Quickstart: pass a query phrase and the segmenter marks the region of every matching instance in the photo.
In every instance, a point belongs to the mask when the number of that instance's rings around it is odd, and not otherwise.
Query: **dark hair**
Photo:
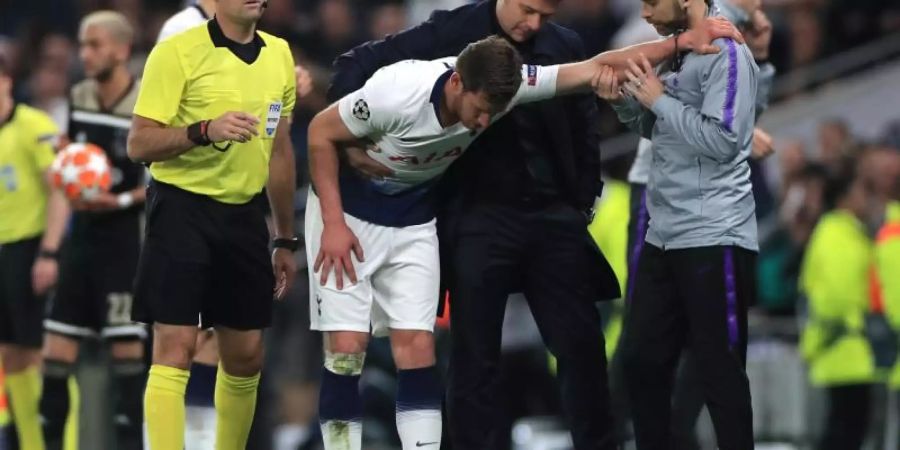
[[[825,185],[823,199],[827,210],[831,210],[837,207],[840,202],[848,195],[854,186],[858,178],[858,174],[856,170],[850,169],[846,169],[837,174],[833,174],[828,177]]]
[[[521,57],[514,47],[505,39],[495,35],[470,44],[460,53],[457,59],[455,70],[461,78],[464,90],[470,92],[483,92],[492,106],[505,107],[517,92],[522,81],[521,69],[522,63]]]
[[[10,69],[2,55],[0,55],[0,76],[11,76],[10,71]]]

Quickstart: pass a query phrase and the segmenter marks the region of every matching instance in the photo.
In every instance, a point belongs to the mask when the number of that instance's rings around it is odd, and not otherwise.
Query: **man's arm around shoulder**
[[[382,67],[408,59],[431,60],[456,54],[455,48],[448,53],[445,50],[448,33],[457,38],[466,29],[461,26],[472,13],[477,13],[476,9],[486,7],[483,4],[465,5],[451,11],[439,10],[434,12],[428,20],[416,26],[387,37],[382,40],[368,42],[356,47],[340,56],[334,62],[335,73],[328,91],[328,101],[335,101],[365,84],[366,80]]]

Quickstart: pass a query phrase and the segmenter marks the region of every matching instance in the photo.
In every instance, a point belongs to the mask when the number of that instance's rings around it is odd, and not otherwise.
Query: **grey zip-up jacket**
[[[720,49],[720,53],[709,55],[686,54],[678,71],[668,71],[660,75],[667,91],[647,110],[631,97],[613,106],[622,122],[642,136],[652,140],[652,161],[647,188],[647,204],[650,220],[646,242],[663,249],[678,249],[711,246],[732,245],[755,251],[758,247],[754,200],[752,194],[749,164],[754,124],[759,70],[748,48],[729,39],[719,39],[714,42]]]

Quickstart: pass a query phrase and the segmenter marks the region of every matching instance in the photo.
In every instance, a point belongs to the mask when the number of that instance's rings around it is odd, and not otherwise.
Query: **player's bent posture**
[[[439,175],[492,123],[516,105],[585,90],[602,64],[619,64],[631,52],[643,50],[653,53],[656,61],[667,57],[669,51],[655,43],[600,55],[584,62],[555,66],[522,66],[518,53],[505,39],[494,36],[469,45],[459,56],[433,61],[404,61],[381,69],[359,90],[348,95],[313,118],[308,136],[313,185],[306,218],[307,256],[318,277],[310,273],[312,328],[325,332],[325,360],[319,410],[326,450],[361,447],[361,408],[357,383],[363,366],[370,325],[376,335],[390,335],[395,362],[398,368],[397,426],[404,450],[440,444],[441,432],[440,404],[442,393],[435,374],[432,330],[435,321],[440,273],[432,188]],[[394,175],[381,180],[368,180],[338,168],[337,147],[368,139],[377,146],[369,156],[391,169]],[[692,33],[683,42],[700,41]]]
[[[219,344],[220,363],[215,390],[217,418],[216,449],[244,449],[254,412],[263,352],[262,329],[270,325],[273,293],[280,298],[291,283],[296,268],[291,251],[297,249],[292,228],[295,173],[288,118],[295,103],[295,75],[291,52],[285,40],[255,30],[263,9],[263,2],[249,3],[242,0],[218,0],[215,19],[158,43],[149,57],[129,139],[129,155],[136,160],[150,163],[152,180],[148,190],[146,239],[136,282],[135,320],[154,324],[153,360],[144,401],[149,442],[153,449],[178,450],[184,447],[185,391],[198,331],[198,315],[215,329]],[[263,186],[267,188],[278,239],[270,261],[268,248],[269,236],[261,203]]]
[[[88,78],[73,86],[70,92],[69,139],[75,142],[89,142],[102,148],[112,165],[112,191],[102,193],[94,200],[72,202],[73,212],[69,234],[61,251],[60,279],[45,326],[47,334],[44,349],[45,360],[41,409],[47,449],[62,448],[71,405],[68,382],[78,355],[81,339],[96,335],[109,343],[114,396],[114,408],[117,449],[141,449],[143,420],[141,400],[146,368],[143,358],[145,327],[131,321],[132,286],[140,249],[141,204],[144,198],[144,168],[128,159],[126,151],[127,135],[139,83],[128,70],[133,34],[133,28],[122,14],[111,11],[99,11],[86,16],[79,26],[79,57]]]
[[[44,448],[39,411],[41,384],[40,365],[46,292],[56,283],[58,270],[57,255],[67,216],[67,203],[61,192],[50,188],[49,168],[54,159],[54,150],[58,129],[46,114],[23,104],[17,104],[12,97],[12,76],[0,59],[0,324],[0,367],[6,371],[6,385],[8,389],[20,448],[27,450]]]
[[[605,69],[595,85],[599,95],[613,103],[621,121],[653,142],[651,167],[646,194],[650,219],[645,246],[639,260],[622,342],[624,366],[633,415],[637,446],[641,450],[670,448],[671,379],[682,348],[690,344],[715,428],[719,448],[726,450],[753,449],[752,415],[748,380],[745,371],[747,340],[747,306],[754,296],[754,263],[757,246],[755,207],[748,163],[753,137],[758,70],[748,46],[726,38],[714,42],[722,51],[712,55],[687,55],[681,60],[676,58],[659,77],[648,61],[632,62],[622,94],[616,75]],[[644,17],[664,35],[703,21],[713,8],[702,0],[661,0],[644,3]]]

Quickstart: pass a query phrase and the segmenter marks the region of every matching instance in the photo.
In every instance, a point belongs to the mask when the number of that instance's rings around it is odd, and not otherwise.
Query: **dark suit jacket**
[[[496,0],[486,0],[449,11],[435,11],[428,21],[382,40],[365,43],[338,57],[335,62],[335,74],[328,93],[329,100],[334,101],[359,88],[380,68],[407,59],[430,60],[459,54],[466,45],[494,34],[503,34],[496,18]],[[577,95],[548,100],[540,103],[541,115],[548,129],[553,148],[547,150],[559,176],[564,200],[581,211],[589,211],[601,190],[597,104],[593,95]],[[491,149],[516,144],[516,109],[492,125],[451,168],[441,182],[442,206],[438,222],[442,255],[448,254],[456,239],[455,226],[458,212],[477,199],[479,194],[470,187],[475,184],[461,181],[491,174],[478,174],[479,160],[492,157]],[[546,23],[532,39],[532,49],[526,63],[546,65],[577,61],[585,58],[581,40],[575,32],[553,23]],[[586,246],[597,255],[595,268],[589,268],[596,276],[598,290],[596,299],[618,298],[619,294],[618,283],[608,263],[585,230]],[[445,263],[441,273],[449,274],[450,267]]]

